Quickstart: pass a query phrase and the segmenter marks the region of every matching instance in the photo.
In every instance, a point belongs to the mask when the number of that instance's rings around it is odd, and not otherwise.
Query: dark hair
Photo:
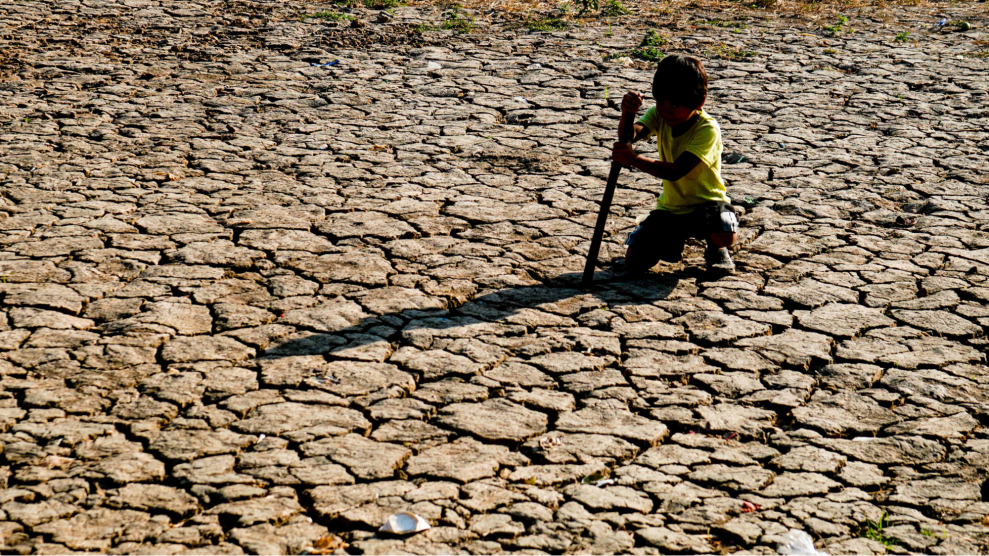
[[[659,63],[653,81],[653,95],[656,102],[666,100],[675,105],[688,108],[696,108],[702,105],[706,99],[708,88],[708,79],[706,71],[701,61],[693,57],[676,54],[664,57]]]

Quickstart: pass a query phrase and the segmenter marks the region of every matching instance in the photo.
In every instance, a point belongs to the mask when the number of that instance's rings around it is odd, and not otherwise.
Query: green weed
[[[31,118],[29,117],[25,117],[24,119],[24,123],[29,123],[31,122]]]
[[[600,12],[602,16],[611,17],[616,17],[630,14],[631,12],[622,4],[620,0],[606,0]]]
[[[967,57],[972,58],[986,59],[989,58],[989,49],[979,50],[981,51],[970,52],[963,55]]]
[[[910,32],[908,31],[904,31],[900,33],[899,33],[894,37],[894,41],[899,42],[908,42],[909,40],[909,36]]]
[[[343,6],[353,6],[362,5],[367,8],[372,9],[388,9],[403,6],[405,5],[404,0],[332,0],[332,4]]]
[[[578,14],[581,15],[585,14],[591,11],[597,11],[600,5],[598,0],[577,0],[578,8]]]
[[[885,511],[877,522],[867,521],[861,536],[873,540],[882,544],[886,547],[890,548],[898,544],[897,539],[887,535],[884,530],[889,524],[888,519],[888,515]]]
[[[665,36],[658,33],[655,29],[651,29],[646,33],[639,46],[642,47],[659,47],[667,45],[669,43],[669,39]]]
[[[568,1],[564,1],[558,5],[557,9],[561,17],[566,17],[570,16],[572,12],[574,7],[573,3]]]
[[[664,53],[658,49],[649,47],[651,48],[641,48],[631,52],[631,57],[651,62],[657,63],[665,57]]]
[[[838,17],[838,22],[834,24],[824,26],[823,30],[832,34],[832,35],[836,35],[843,32],[848,33],[854,32],[854,29],[850,28],[845,28],[845,25],[849,24],[849,20],[846,16],[840,15]]]
[[[524,27],[529,30],[535,32],[551,32],[569,29],[569,24],[561,19],[549,17],[547,18],[530,19],[525,22]]]
[[[474,17],[463,11],[459,5],[454,5],[442,13],[443,21],[440,25],[420,25],[417,29],[422,32],[448,30],[460,34],[468,34],[473,32],[476,26]]]
[[[365,7],[373,9],[393,9],[397,7],[404,6],[405,2],[402,0],[363,0],[362,2]]]
[[[940,534],[937,532],[927,528],[921,528],[920,532],[922,535],[943,540],[947,540],[948,536],[947,530],[942,528],[942,532]]]
[[[710,25],[716,27],[727,28],[744,29],[748,28],[747,24],[740,22],[734,22],[715,19],[717,20],[701,20],[693,22],[696,24],[706,25]]]
[[[718,58],[732,60],[739,60],[756,56],[756,52],[752,51],[745,51],[740,48],[730,46],[725,43],[721,43],[720,45],[706,51],[708,57]]]
[[[653,29],[648,31],[637,49],[631,51],[619,53],[612,57],[615,58],[625,56],[656,63],[663,59],[666,55],[658,48],[668,44],[670,40]]]
[[[325,11],[323,11],[301,16],[301,20],[305,21],[308,19],[321,19],[331,21],[348,21],[356,19],[354,16],[342,13]]]

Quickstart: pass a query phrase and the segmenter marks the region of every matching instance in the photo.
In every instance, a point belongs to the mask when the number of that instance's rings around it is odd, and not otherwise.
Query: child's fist
[[[612,161],[617,163],[622,166],[628,167],[633,165],[638,155],[628,143],[616,142],[613,146],[612,157]]]
[[[628,112],[634,114],[638,112],[642,105],[643,97],[641,94],[634,92],[629,92],[624,95],[621,106],[622,112]]]

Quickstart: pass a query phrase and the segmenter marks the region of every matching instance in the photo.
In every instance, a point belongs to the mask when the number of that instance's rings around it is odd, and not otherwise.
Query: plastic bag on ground
[[[805,556],[829,556],[827,553],[816,550],[812,537],[803,531],[793,529],[788,532],[779,543],[777,547],[778,554],[782,555]]]
[[[407,512],[399,512],[388,517],[385,523],[379,528],[379,532],[398,535],[402,535],[424,531],[431,528],[428,522],[421,517],[415,514]]]

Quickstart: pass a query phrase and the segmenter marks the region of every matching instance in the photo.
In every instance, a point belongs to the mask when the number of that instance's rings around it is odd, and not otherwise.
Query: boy
[[[660,61],[654,77],[653,94],[656,104],[634,126],[633,142],[656,134],[659,160],[637,155],[630,144],[614,143],[612,160],[624,166],[632,166],[663,180],[663,193],[657,198],[657,207],[627,239],[626,268],[633,273],[645,272],[659,261],[680,262],[686,238],[707,239],[705,259],[709,271],[720,274],[731,274],[735,270],[728,249],[737,239],[738,221],[720,174],[722,146],[719,125],[702,109],[707,97],[708,78],[702,63],[696,58],[673,54]],[[622,100],[622,125],[635,116],[642,104],[642,95],[629,91]]]

